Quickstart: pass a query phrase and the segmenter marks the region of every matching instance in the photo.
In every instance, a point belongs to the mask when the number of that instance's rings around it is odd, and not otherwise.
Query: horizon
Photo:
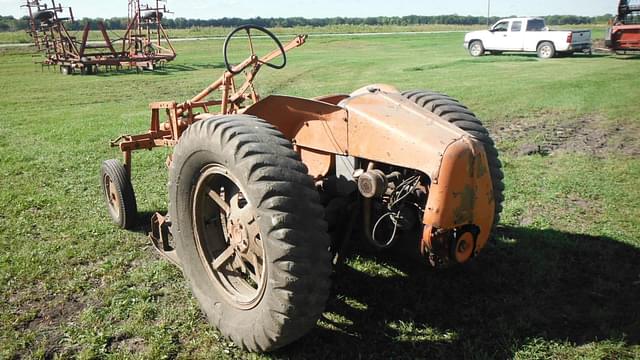
[[[452,3],[433,2],[425,1],[417,4],[408,0],[398,0],[392,3],[382,0],[356,0],[345,2],[330,0],[319,2],[312,0],[298,0],[294,6],[288,1],[277,0],[249,5],[246,1],[232,0],[217,1],[213,4],[192,0],[168,0],[166,5],[173,13],[168,17],[206,20],[228,18],[285,18],[300,17],[310,19],[343,17],[360,18],[386,16],[391,17],[398,17],[415,15],[422,16],[439,16],[448,15],[471,16],[487,16],[487,1],[460,0]],[[592,0],[584,1],[578,8],[572,0],[541,0],[534,3],[516,3],[505,0],[489,0],[491,7],[491,17],[568,15],[583,16],[598,16],[617,13],[617,0],[609,0],[606,5],[601,1]],[[61,3],[66,7],[72,7],[76,18],[102,18],[127,17],[127,3],[123,0],[117,0],[123,4],[108,3],[103,1],[67,0]],[[0,0],[0,15],[20,18],[28,14],[20,7],[24,1],[14,0]],[[211,16],[203,16],[202,13],[211,13]],[[41,0],[41,2],[50,4],[49,0]]]

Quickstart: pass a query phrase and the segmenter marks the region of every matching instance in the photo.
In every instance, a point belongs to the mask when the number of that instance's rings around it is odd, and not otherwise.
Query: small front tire
[[[124,229],[130,229],[134,227],[137,214],[137,206],[133,187],[128,174],[124,166],[118,160],[112,159],[103,162],[101,169],[101,184],[108,211],[114,223]]]

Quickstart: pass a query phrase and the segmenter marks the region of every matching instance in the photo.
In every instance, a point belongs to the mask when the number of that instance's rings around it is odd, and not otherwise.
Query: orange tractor
[[[265,28],[249,25],[233,30],[224,43],[225,71],[221,77],[189,101],[151,103],[151,130],[141,135],[125,135],[111,143],[124,154],[124,163],[111,159],[102,164],[102,184],[108,209],[115,223],[124,228],[133,227],[136,216],[136,203],[131,178],[131,152],[163,146],[176,148],[167,160],[169,171],[169,215],[153,215],[151,235],[155,247],[182,270],[209,321],[241,347],[254,351],[270,351],[293,342],[313,327],[323,311],[329,293],[332,265],[351,238],[361,238],[374,249],[383,250],[401,243],[409,244],[433,266],[444,267],[466,262],[484,248],[502,209],[503,175],[494,142],[475,114],[451,97],[430,91],[399,91],[388,85],[369,85],[350,94],[327,95],[311,99],[279,95],[259,96],[252,83],[263,66],[280,69],[286,65],[286,52],[304,44],[307,36],[298,36],[285,46]],[[249,43],[250,56],[235,65],[228,60],[228,45],[240,37]],[[273,41],[276,49],[263,55],[254,52],[255,33]],[[238,73],[244,73],[244,82],[236,82]],[[161,113],[166,113],[166,121],[161,122]]]

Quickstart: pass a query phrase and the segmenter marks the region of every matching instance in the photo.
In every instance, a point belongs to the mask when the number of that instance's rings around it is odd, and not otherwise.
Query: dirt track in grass
[[[595,156],[601,158],[614,154],[630,156],[640,156],[640,142],[637,135],[640,130],[636,127],[625,126],[609,122],[601,116],[592,114],[580,116],[573,119],[567,119],[560,114],[543,114],[536,120],[526,117],[512,119],[497,123],[490,129],[493,138],[502,150],[512,155],[524,156],[537,154],[546,155],[565,153],[581,153]]]

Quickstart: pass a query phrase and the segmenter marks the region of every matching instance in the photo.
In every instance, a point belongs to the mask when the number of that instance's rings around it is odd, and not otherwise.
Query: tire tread
[[[262,224],[269,223],[268,228],[260,225],[266,248],[269,271],[265,295],[257,307],[252,325],[240,324],[224,314],[211,313],[203,306],[204,311],[220,331],[242,348],[253,351],[271,351],[293,342],[311,329],[322,313],[329,294],[331,267],[327,226],[319,196],[305,166],[289,141],[272,125],[256,117],[244,115],[214,116],[195,123],[186,130],[175,150],[171,173],[171,184],[175,185],[181,163],[199,147],[211,148],[211,152],[218,152],[227,162],[226,167],[236,172],[236,176],[254,200],[258,219],[265,219]],[[170,217],[176,220],[180,215],[170,205]],[[177,191],[170,188],[170,195],[174,195]]]

